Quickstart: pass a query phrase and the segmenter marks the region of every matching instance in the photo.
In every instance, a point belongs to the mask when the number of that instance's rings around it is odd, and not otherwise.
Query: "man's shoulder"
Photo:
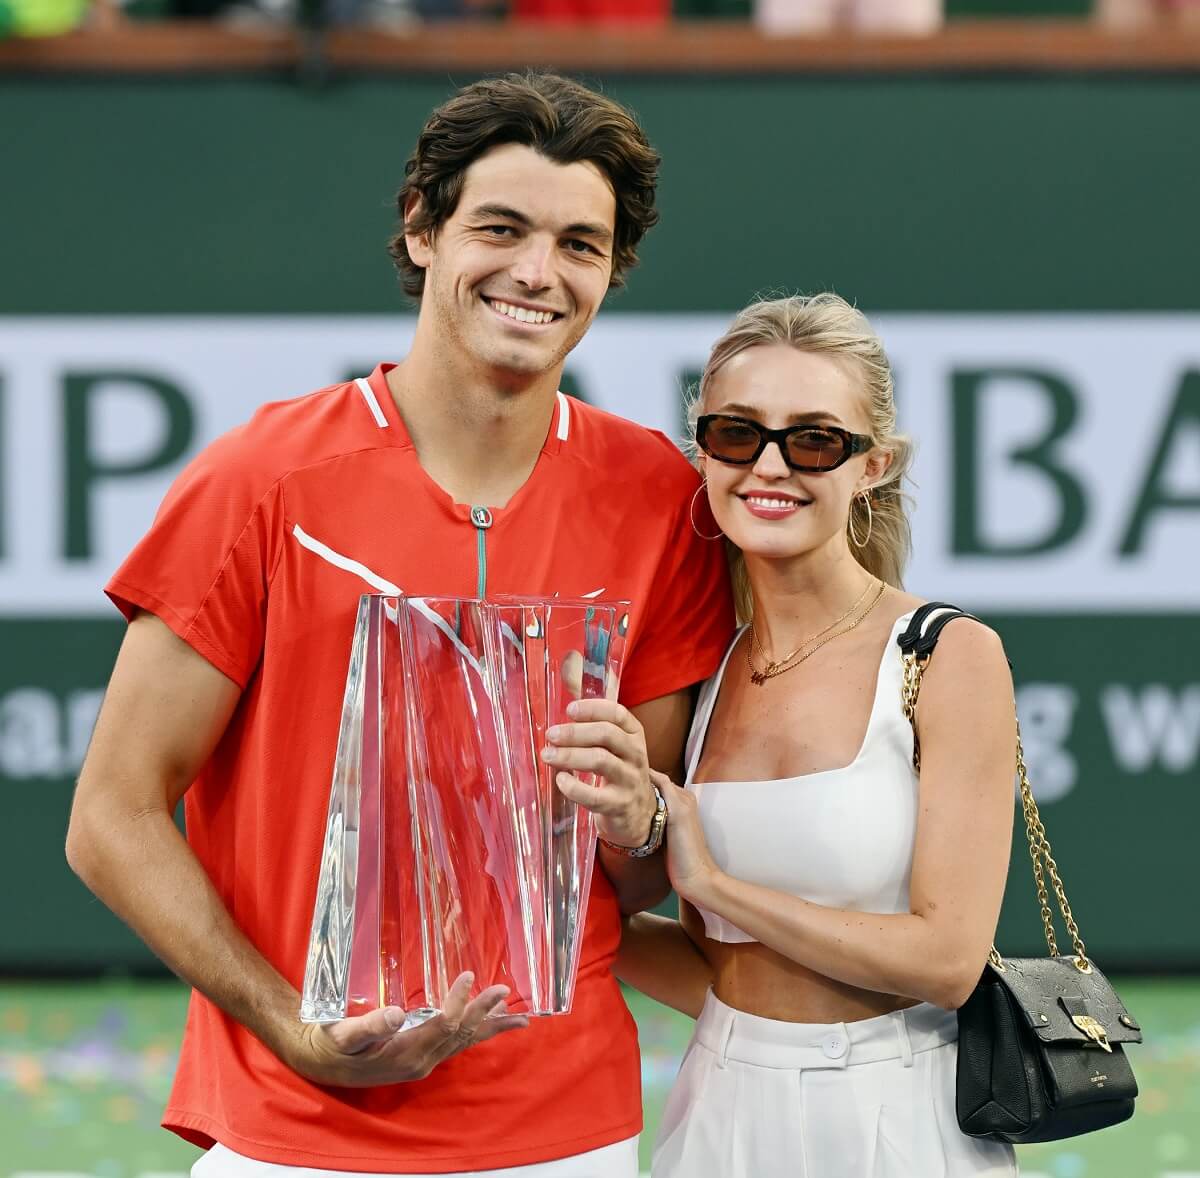
[[[185,473],[193,477],[218,478],[260,495],[292,474],[350,454],[388,444],[353,380],[322,387],[314,392],[261,405],[246,422],[221,435],[202,450]]]
[[[580,460],[607,469],[621,481],[690,493],[698,483],[699,475],[675,442],[662,432],[588,404],[572,400],[571,405],[579,420],[579,445],[571,451]]]

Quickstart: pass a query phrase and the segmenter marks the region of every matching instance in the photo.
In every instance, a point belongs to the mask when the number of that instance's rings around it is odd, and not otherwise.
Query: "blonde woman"
[[[1011,1147],[967,1138],[957,1127],[954,1108],[956,1014],[982,972],[1001,904],[1011,835],[1015,730],[1012,685],[1000,640],[981,623],[961,618],[945,628],[922,687],[916,722],[923,757],[919,776],[913,767],[913,733],[901,709],[901,661],[896,638],[921,601],[901,589],[909,532],[901,488],[911,444],[896,432],[892,375],[881,343],[863,316],[835,294],[760,301],[740,313],[711,351],[693,418],[708,510],[697,500],[692,524],[729,545],[743,626],[697,702],[683,786],[652,775],[669,808],[666,866],[681,903],[679,923],[647,915],[630,921],[617,968],[624,980],[698,1020],[664,1115],[654,1156],[653,1178],[952,1178],[1016,1174]],[[640,732],[614,704],[583,703],[554,743],[561,790],[583,799],[585,788],[571,770],[648,774]]]

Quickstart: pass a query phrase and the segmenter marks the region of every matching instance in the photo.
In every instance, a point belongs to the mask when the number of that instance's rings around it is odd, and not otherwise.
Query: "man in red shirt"
[[[634,1173],[641,1112],[636,1032],[609,967],[619,940],[619,914],[657,902],[668,888],[661,855],[621,853],[654,850],[656,798],[647,773],[611,781],[595,810],[602,839],[572,1014],[535,1023],[501,1013],[505,989],[493,986],[467,1002],[471,978],[458,979],[437,1018],[407,1031],[394,1006],[322,1027],[297,1019],[349,647],[360,593],[373,590],[431,595],[558,594],[632,600],[620,699],[646,731],[650,766],[676,770],[691,709],[690,687],[714,671],[732,630],[721,544],[703,540],[690,520],[698,476],[665,437],[566,398],[557,391],[563,365],[653,222],[658,158],[628,111],[564,78],[534,74],[476,83],[436,110],[420,135],[398,201],[404,228],[391,245],[406,290],[421,302],[411,353],[363,378],[264,408],[200,454],[174,484],[151,527],[106,590],[130,621],[76,793],[67,847],[71,866],[193,989],[179,1067],[163,1124],[210,1151],[194,1167],[197,1178],[264,1178],[282,1167],[378,1174],[502,1172],[540,1178],[625,1178]],[[170,817],[185,798],[187,843]]]

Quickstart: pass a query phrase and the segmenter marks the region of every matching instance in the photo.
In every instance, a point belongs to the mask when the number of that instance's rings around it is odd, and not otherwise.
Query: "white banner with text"
[[[914,592],[967,603],[973,609],[1042,613],[1190,611],[1200,608],[1200,314],[1001,315],[897,314],[874,316],[896,370],[901,427],[919,443],[914,473],[914,557],[907,583]],[[170,481],[201,446],[250,416],[259,404],[305,393],[403,356],[415,324],[412,316],[165,317],[0,317],[0,616],[84,616],[109,612],[100,586],[147,527]],[[569,359],[563,386],[594,404],[680,437],[682,392],[700,372],[711,344],[729,322],[725,315],[604,313]]]

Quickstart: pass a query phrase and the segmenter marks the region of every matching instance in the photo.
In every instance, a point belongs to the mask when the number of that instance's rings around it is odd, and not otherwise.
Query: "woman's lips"
[[[796,498],[773,495],[762,495],[751,493],[739,497],[751,514],[759,519],[777,520],[787,518],[812,502]]]

